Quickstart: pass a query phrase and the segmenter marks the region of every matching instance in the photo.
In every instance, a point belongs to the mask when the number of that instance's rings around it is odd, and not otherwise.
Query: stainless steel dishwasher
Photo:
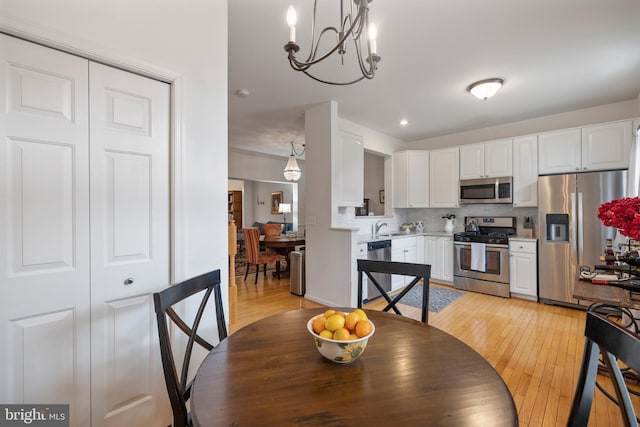
[[[367,260],[376,260],[391,261],[391,240],[381,240],[367,243]],[[387,292],[391,290],[391,274],[372,273],[372,275],[380,285]],[[372,283],[368,283],[367,292],[367,296],[364,300],[364,302],[368,302],[380,297],[381,295],[377,288]]]

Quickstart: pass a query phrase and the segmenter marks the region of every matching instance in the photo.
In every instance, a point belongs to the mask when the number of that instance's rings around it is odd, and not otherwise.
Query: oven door
[[[471,244],[460,242],[454,242],[454,276],[470,278],[509,284],[509,251],[508,246],[490,244],[486,244],[486,251],[485,255],[486,265],[486,271],[483,272],[471,269]]]

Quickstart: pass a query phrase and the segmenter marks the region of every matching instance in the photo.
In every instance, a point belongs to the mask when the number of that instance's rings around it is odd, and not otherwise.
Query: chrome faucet
[[[381,223],[381,220],[380,220],[376,222],[375,227],[375,236],[378,236],[379,234],[380,229],[385,226],[387,226],[387,223]]]

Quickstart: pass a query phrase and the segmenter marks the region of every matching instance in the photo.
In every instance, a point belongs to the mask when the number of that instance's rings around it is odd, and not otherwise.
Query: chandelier
[[[301,60],[296,57],[296,53],[300,50],[300,46],[296,43],[296,29],[297,15],[292,4],[287,11],[287,23],[290,29],[289,42],[283,47],[288,54],[288,59],[291,66],[294,70],[302,72],[313,79],[320,82],[333,85],[349,85],[360,81],[365,78],[372,79],[375,75],[377,65],[381,58],[377,53],[377,29],[374,23],[369,24],[369,4],[374,0],[349,0],[348,14],[343,6],[344,0],[340,0],[340,24],[337,28],[332,26],[324,28],[316,34],[317,0],[314,0],[314,5],[311,26],[311,44],[309,54],[306,60]],[[335,52],[339,53],[343,66],[347,47],[348,40],[353,41],[358,64],[362,75],[350,81],[342,82],[335,82],[324,79],[312,74],[309,68],[329,57]],[[323,55],[318,53],[320,43],[324,35],[334,33],[337,40],[336,44]],[[363,51],[362,40],[365,34],[368,40]]]
[[[295,149],[293,141],[291,141],[291,153],[288,161],[284,169],[283,173],[286,180],[291,181],[298,181],[301,176],[301,171],[298,165],[296,160],[296,156],[301,156],[304,154],[306,146],[303,143],[302,147],[302,151],[298,153]]]

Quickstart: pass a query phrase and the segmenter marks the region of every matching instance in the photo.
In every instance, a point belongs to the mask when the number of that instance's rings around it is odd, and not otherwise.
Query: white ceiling
[[[339,116],[404,141],[412,141],[636,98],[640,92],[640,0],[374,0],[370,6],[370,19],[378,25],[378,51],[382,58],[375,78],[347,86],[332,86],[319,83],[290,68],[283,46],[289,40],[285,16],[289,4],[294,4],[298,14],[297,39],[301,46],[300,58],[307,56],[313,0],[230,0],[228,5],[229,21],[229,147],[287,156],[290,142],[304,143],[304,111],[310,106],[330,100],[338,101]],[[496,96],[486,101],[478,100],[465,90],[471,82],[492,77],[504,78],[506,83]],[[339,78],[350,75],[354,47],[350,44],[343,68],[335,57],[329,60],[327,75]],[[318,9],[336,17],[318,26],[338,25],[339,0],[320,0]],[[251,95],[243,99],[235,95],[238,89],[247,89]],[[405,128],[398,124],[402,117],[410,122]]]

